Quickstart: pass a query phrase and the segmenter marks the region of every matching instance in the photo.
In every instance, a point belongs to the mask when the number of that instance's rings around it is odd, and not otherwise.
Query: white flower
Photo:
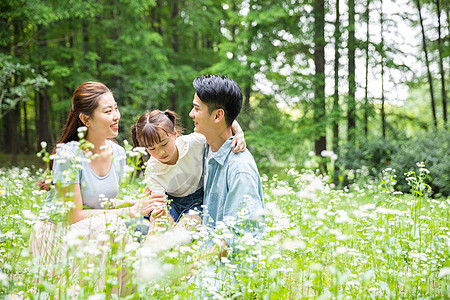
[[[416,163],[417,167],[422,168],[426,167],[425,166],[425,163],[423,162],[418,163],[420,162],[418,162]]]
[[[396,209],[384,208],[380,207],[378,208],[377,208],[375,212],[388,215],[390,214],[395,215],[400,215],[404,214],[400,210]]]
[[[338,255],[343,254],[347,252],[347,248],[342,246],[340,246],[336,248],[335,253]]]
[[[450,267],[443,267],[440,271],[438,275],[439,278],[441,278],[445,276],[449,276],[450,274]]]
[[[374,204],[369,204],[371,203],[360,206],[360,208],[359,209],[363,211],[372,210],[376,208],[376,205]]]
[[[139,153],[143,155],[147,155],[147,152],[145,147],[137,147],[133,148],[133,151]]]
[[[421,168],[420,167],[419,172],[424,173],[430,174],[429,173],[431,172],[427,169],[425,168]]]
[[[24,218],[28,219],[33,220],[37,219],[36,215],[35,215],[29,210],[22,210],[22,215],[23,213]]]
[[[288,187],[281,186],[277,186],[276,188],[271,189],[271,193],[275,196],[281,196],[289,194],[290,190]]]
[[[334,155],[338,156],[332,151],[330,150],[324,150],[321,152],[321,156],[324,157],[332,157]]]
[[[297,249],[304,249],[306,248],[306,244],[304,241],[300,240],[287,240],[283,242],[282,246],[283,248],[291,251],[295,251]]]
[[[8,286],[9,284],[8,275],[0,271],[0,284],[3,286]]]
[[[101,293],[103,294],[98,294],[92,295],[87,298],[89,300],[101,300],[106,299],[106,298],[105,294]]]
[[[87,127],[83,126],[80,127],[76,130],[80,133],[85,132],[87,131]]]
[[[126,173],[130,173],[134,171],[134,168],[127,165],[126,166],[125,164],[124,169]]]

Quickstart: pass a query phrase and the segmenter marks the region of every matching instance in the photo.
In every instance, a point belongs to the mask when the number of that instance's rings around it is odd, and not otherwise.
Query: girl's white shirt
[[[174,141],[178,150],[179,156],[177,163],[174,165],[163,164],[153,157],[148,160],[145,172],[145,177],[144,181],[151,190],[159,190],[163,189],[168,194],[175,197],[183,197],[192,194],[202,187],[203,159],[206,143],[206,139],[202,134],[196,133],[180,136]]]

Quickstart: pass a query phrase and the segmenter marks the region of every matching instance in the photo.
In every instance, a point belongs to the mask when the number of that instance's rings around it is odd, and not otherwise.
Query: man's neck
[[[217,152],[228,139],[233,136],[232,132],[231,127],[226,127],[222,129],[215,131],[215,135],[211,134],[211,136],[206,136],[206,140],[212,152]]]

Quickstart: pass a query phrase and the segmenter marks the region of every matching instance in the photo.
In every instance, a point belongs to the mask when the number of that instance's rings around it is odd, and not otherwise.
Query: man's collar
[[[231,151],[231,144],[233,137],[229,137],[220,148],[218,151],[213,153],[212,158],[216,160],[220,165],[223,165],[227,157]],[[208,144],[209,150],[210,152],[211,150],[211,149]]]

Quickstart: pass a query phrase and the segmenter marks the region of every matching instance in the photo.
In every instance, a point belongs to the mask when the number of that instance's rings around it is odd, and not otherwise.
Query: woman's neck
[[[86,140],[92,144],[93,146],[94,147],[89,150],[94,154],[101,154],[105,153],[105,150],[109,150],[109,148],[108,139],[102,138],[96,138],[87,134],[86,136]]]

